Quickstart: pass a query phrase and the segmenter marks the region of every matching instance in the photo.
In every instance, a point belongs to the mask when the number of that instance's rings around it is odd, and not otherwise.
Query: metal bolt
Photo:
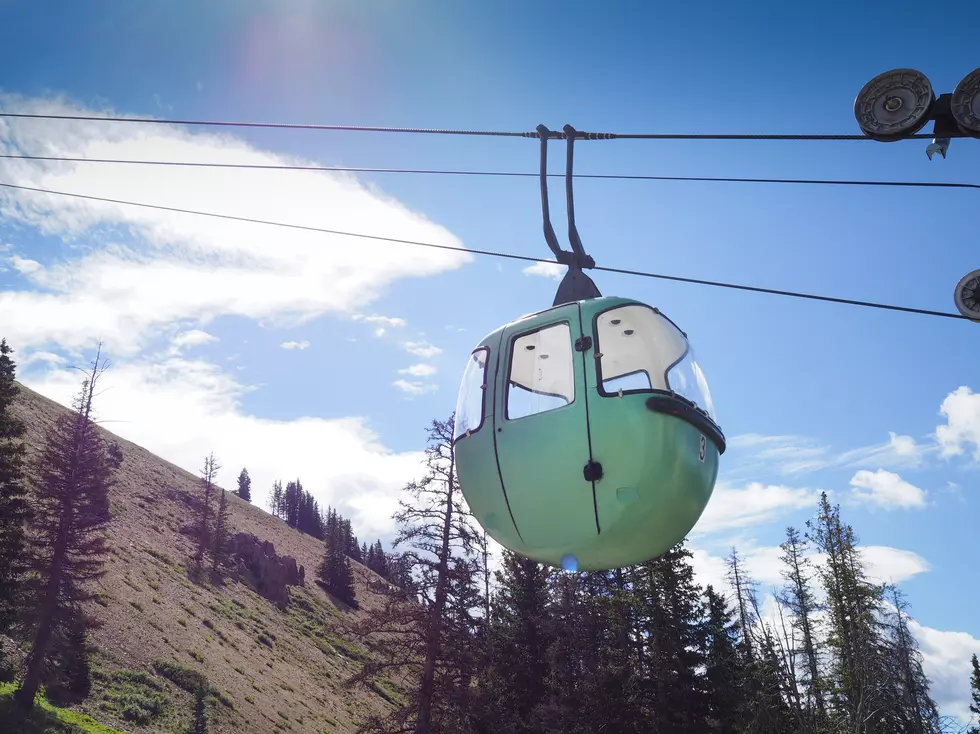
[[[886,111],[891,112],[895,112],[902,107],[903,103],[902,99],[897,96],[891,96],[886,98],[884,105]]]

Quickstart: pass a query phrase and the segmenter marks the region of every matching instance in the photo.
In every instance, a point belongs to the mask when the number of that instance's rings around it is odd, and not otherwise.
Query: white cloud
[[[921,489],[902,479],[898,474],[881,469],[876,471],[860,470],[851,478],[850,483],[853,488],[852,498],[861,503],[874,505],[885,509],[925,507],[925,499],[926,493]]]
[[[442,349],[430,344],[424,340],[417,342],[405,342],[402,347],[411,354],[427,359],[435,357],[442,353]]]
[[[784,514],[815,506],[819,499],[819,490],[799,489],[775,485],[764,485],[755,481],[741,489],[719,481],[705,510],[692,532],[699,533],[714,533],[718,531],[757,525],[775,520]]]
[[[886,582],[899,584],[931,569],[928,561],[912,551],[885,546],[859,546],[859,553],[869,580],[874,583]],[[781,556],[784,551],[777,545],[758,545],[754,540],[743,538],[725,545],[729,548],[735,546],[746,573],[759,584],[760,595],[783,585]],[[713,552],[714,544],[710,548],[695,540],[688,545],[693,555],[692,563],[699,583],[706,584],[711,583],[718,589],[728,590],[725,560],[727,553]],[[808,544],[806,554],[814,568],[825,563],[827,557]],[[820,598],[819,583],[814,576],[814,588]]]
[[[437,385],[424,383],[417,381],[409,381],[402,379],[398,379],[391,384],[398,389],[410,395],[414,396],[433,392],[437,390]]]
[[[868,576],[873,583],[881,583],[885,582],[899,584],[915,576],[930,570],[931,566],[924,558],[912,551],[885,546],[859,546],[861,556],[865,562]]]
[[[426,364],[416,364],[406,368],[399,370],[399,374],[404,374],[416,377],[423,377],[430,376],[436,373],[437,370],[434,366]]]
[[[381,315],[371,315],[355,314],[352,318],[352,320],[365,322],[371,324],[381,324],[390,327],[404,327],[407,322],[403,319],[399,317],[389,317]]]
[[[544,262],[539,262],[523,269],[523,274],[528,275],[549,278],[557,281],[561,280],[567,271],[567,266],[556,263]]]
[[[422,473],[423,452],[394,453],[386,448],[361,417],[330,419],[303,416],[292,420],[270,420],[244,412],[239,399],[251,389],[206,361],[171,358],[125,363],[111,369],[101,378],[104,389],[96,403],[97,420],[120,421],[106,425],[113,431],[197,475],[206,453],[213,450],[222,467],[218,477],[219,485],[231,488],[240,469],[246,466],[253,479],[253,503],[267,509],[268,492],[275,480],[299,476],[323,508],[330,504],[349,517],[361,538],[388,537],[395,530],[391,517],[403,486]],[[61,368],[39,379],[25,379],[27,386],[66,405],[79,388],[79,373]]]
[[[971,720],[972,715],[969,709],[971,664],[970,659],[973,654],[980,655],[980,640],[965,632],[939,630],[922,625],[912,618],[908,627],[919,643],[922,659],[923,669],[930,681],[930,694],[943,714],[955,716],[965,723]]]
[[[940,413],[946,417],[947,423],[937,427],[935,435],[941,451],[941,455],[945,458],[961,455],[972,445],[974,459],[980,460],[980,393],[974,393],[969,387],[961,386],[954,391],[948,394],[941,405]]]
[[[171,339],[171,345],[175,350],[179,350],[183,348],[197,346],[218,340],[217,337],[202,330],[195,329],[179,333]]]
[[[288,341],[284,342],[279,346],[283,349],[288,350],[306,350],[310,345],[310,341]]]
[[[458,268],[473,258],[467,251],[447,251],[8,189],[0,190],[0,215],[13,225],[27,225],[78,245],[52,260],[37,263],[18,252],[11,261],[37,290],[8,290],[0,294],[0,323],[8,324],[6,337],[24,349],[54,346],[75,350],[92,347],[100,336],[117,358],[133,356],[180,321],[200,328],[219,316],[238,316],[263,321],[263,325],[296,324],[330,312],[359,312],[398,279],[430,275]],[[14,184],[353,232],[425,241],[461,248],[460,241],[444,228],[346,173],[158,167],[150,171],[138,166],[64,163],[7,159],[0,162],[0,178]],[[0,128],[0,150],[20,153],[95,158],[151,159],[272,164],[309,162],[259,149],[227,133],[189,132],[179,127],[7,119]],[[2,94],[0,104],[9,111],[97,114],[59,99],[30,99]]]

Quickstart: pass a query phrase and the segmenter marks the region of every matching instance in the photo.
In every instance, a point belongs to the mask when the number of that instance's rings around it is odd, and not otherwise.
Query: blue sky
[[[892,67],[917,67],[942,94],[978,65],[973,34],[980,11],[963,2],[935,28],[919,5],[895,3],[885,13],[838,2],[803,9],[782,3],[674,5],[543,6],[523,3],[249,2],[147,4],[0,2],[0,108],[95,111],[159,117],[532,131],[538,123],[615,132],[854,133],[853,97],[869,78]],[[0,192],[0,324],[21,358],[25,382],[63,400],[75,389],[65,363],[82,358],[100,333],[115,364],[102,411],[108,427],[193,470],[213,447],[223,460],[227,485],[244,463],[263,485],[297,475],[323,499],[343,506],[369,534],[387,535],[391,500],[416,465],[428,420],[450,414],[466,354],[482,335],[515,317],[550,304],[558,281],[523,273],[526,264],[231,225],[16,195]],[[692,537],[706,579],[733,541],[748,553],[760,578],[772,577],[772,552],[787,525],[810,517],[817,490],[830,489],[885,574],[903,581],[924,645],[946,713],[963,712],[968,654],[980,647],[971,570],[976,564],[980,406],[975,324],[600,273],[599,290],[657,304],[688,332],[707,374],[722,427],[732,440],[713,505]],[[577,182],[578,229],[598,264],[951,311],[953,284],[976,267],[976,191],[597,181]],[[545,257],[535,179],[357,174],[362,185],[297,173],[177,171],[91,164],[57,167],[4,161],[0,180],[73,191]],[[534,140],[279,130],[217,130],[0,120],[0,147],[92,157],[298,161],[328,165],[534,171],[538,152]],[[621,140],[581,143],[575,155],[582,173],[975,181],[980,143],[955,139],[947,160],[927,160],[925,142],[675,142]],[[552,215],[564,241],[564,206],[555,180]],[[148,284],[168,267],[172,285],[157,292]],[[552,171],[562,170],[562,146],[555,144]]]

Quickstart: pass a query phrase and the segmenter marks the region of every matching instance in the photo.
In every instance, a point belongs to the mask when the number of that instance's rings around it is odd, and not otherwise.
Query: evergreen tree
[[[228,541],[230,533],[229,525],[230,511],[227,502],[227,494],[223,488],[219,488],[219,503],[216,517],[212,553],[212,570],[216,572],[220,564],[226,560]]]
[[[194,722],[189,730],[189,734],[208,734],[207,717],[207,705],[206,694],[203,687],[196,692],[195,701],[195,711]]]
[[[240,498],[250,503],[251,499],[250,489],[251,485],[251,479],[248,473],[247,468],[243,468],[238,478],[238,489],[237,493]]]
[[[976,654],[974,653],[971,659],[972,668],[971,683],[971,702],[968,709],[977,717],[977,722],[980,723],[980,663]],[[969,734],[980,734],[980,725],[978,725],[971,728]]]
[[[87,697],[91,690],[91,680],[86,626],[87,622],[81,609],[77,605],[65,610],[65,622],[53,637],[49,663],[42,678],[49,699],[60,702],[68,702],[81,700]]]
[[[703,682],[697,672],[704,663],[701,588],[694,582],[693,569],[690,564],[691,552],[685,548],[683,540],[658,558],[641,565],[639,594],[648,610],[642,622],[642,631],[647,640],[645,656],[648,663],[652,697],[650,704],[654,730],[663,734],[704,731],[706,706]]]
[[[502,558],[502,568],[496,572],[497,593],[492,603],[492,623],[487,631],[488,661],[480,684],[481,731],[497,731],[518,734],[537,734],[546,730],[539,708],[545,701],[549,673],[548,654],[553,632],[550,621],[549,569],[532,560],[505,549]]]
[[[357,606],[355,594],[353,572],[348,558],[344,551],[344,542],[343,529],[337,518],[336,512],[331,509],[328,514],[324,553],[316,575],[330,593],[352,606]]]
[[[269,499],[271,514],[275,517],[285,520],[283,498],[283,490],[281,480],[276,480],[273,485],[273,489]]]
[[[10,356],[13,352],[4,339],[0,339],[0,635],[8,632],[17,615],[17,598],[25,568],[24,527],[28,512],[24,474],[25,449],[22,440],[26,430],[23,423],[12,414],[11,405],[19,391],[15,383],[15,363]]]
[[[87,373],[80,392],[73,405],[73,412],[60,415],[46,433],[46,439],[36,460],[37,483],[31,539],[31,569],[33,573],[30,617],[35,625],[22,683],[14,696],[24,710],[32,710],[52,641],[62,628],[72,608],[93,597],[85,582],[101,576],[108,549],[104,532],[110,518],[108,491],[113,479],[114,463],[108,452],[108,446],[93,421],[93,398],[96,385],[103,370],[97,355],[91,371]]]
[[[393,668],[420,681],[408,702],[385,719],[373,719],[369,724],[374,731],[411,731],[420,734],[436,734],[443,731],[442,722],[457,722],[464,717],[458,709],[461,688],[457,673],[461,667],[453,656],[469,653],[459,649],[460,595],[473,602],[477,597],[470,584],[459,580],[470,566],[453,559],[473,560],[476,535],[457,483],[452,443],[453,417],[446,421],[433,420],[429,427],[425,477],[407,485],[394,518],[399,529],[394,546],[406,545],[411,548],[394,560],[399,587],[383,591],[383,603],[350,629],[354,637],[372,639],[374,647],[387,659],[367,662],[349,683],[367,683]]]
[[[204,468],[202,469],[203,495],[199,519],[198,534],[198,545],[195,559],[200,569],[206,549],[213,546],[213,540],[211,526],[211,499],[215,488],[214,481],[219,467],[212,451],[205,460]]]
[[[811,584],[812,578],[811,565],[806,555],[806,541],[795,527],[787,527],[786,540],[781,544],[783,569],[782,574],[786,584],[777,599],[791,614],[790,624],[794,637],[791,645],[789,666],[794,672],[792,680],[799,704],[800,728],[805,731],[820,734],[828,730],[827,710],[821,672],[822,662],[820,652],[819,626],[815,614],[821,611]],[[799,637],[798,648],[796,640],[797,633]]]
[[[908,607],[903,594],[897,587],[890,585],[886,589],[886,597],[893,611],[886,615],[885,624],[887,637],[880,649],[886,676],[886,689],[891,692],[890,709],[887,713],[887,730],[912,734],[937,734],[940,730],[940,719],[937,706],[929,694],[929,683],[922,667],[922,657],[917,643],[908,626]]]
[[[723,734],[735,734],[740,731],[740,716],[745,690],[744,682],[745,672],[742,659],[738,653],[738,625],[724,598],[709,585],[705,591],[705,599],[707,616],[705,625],[706,639],[706,652],[705,656],[706,730]]]
[[[824,491],[821,495],[817,519],[808,522],[809,534],[817,549],[826,555],[826,561],[819,571],[827,601],[829,632],[826,642],[832,653],[830,697],[834,704],[836,727],[859,733],[889,732],[887,720],[894,705],[893,692],[887,674],[887,656],[883,654],[879,614],[881,608],[882,588],[867,581],[863,563],[858,555],[856,535],[851,527],[840,520],[839,506],[831,506]]]
[[[741,663],[744,669],[743,702],[741,709],[741,726],[744,734],[779,734],[795,732],[787,700],[791,698],[792,685],[789,667],[782,664],[777,638],[769,624],[761,622],[755,582],[745,570],[736,549],[733,548],[727,560],[728,578],[734,593],[742,633],[738,648]]]

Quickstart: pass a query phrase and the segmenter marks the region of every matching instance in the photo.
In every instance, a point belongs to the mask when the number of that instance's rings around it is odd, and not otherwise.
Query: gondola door
[[[594,484],[587,476],[591,460],[585,376],[581,313],[578,303],[572,303],[517,322],[507,329],[501,344],[502,352],[496,381],[495,432],[501,480],[519,533],[528,547],[548,554],[572,552],[578,544],[591,542],[597,535]]]

